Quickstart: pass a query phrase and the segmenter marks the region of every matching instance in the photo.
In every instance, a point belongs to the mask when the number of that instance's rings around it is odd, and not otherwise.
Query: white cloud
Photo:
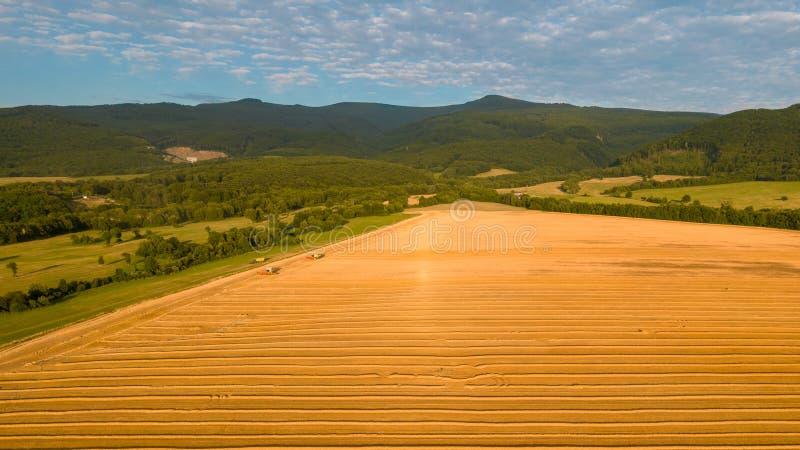
[[[551,36],[540,33],[523,33],[521,36],[521,40],[523,41],[532,43],[536,45],[544,45],[548,43],[552,38]]]
[[[129,61],[136,62],[154,62],[158,60],[159,54],[155,52],[151,51],[138,47],[131,47],[121,52],[122,56]]]
[[[184,38],[180,38],[172,36],[166,35],[156,34],[158,35],[153,35],[146,37],[150,40],[152,40],[166,46],[172,46],[183,43],[190,42],[192,39]]]
[[[177,74],[178,79],[184,79],[189,77],[199,68],[197,67],[180,67],[176,70]]]
[[[228,49],[220,49],[218,50],[214,50],[206,53],[206,58],[211,60],[215,59],[224,58],[230,58],[237,57],[243,54],[243,52],[238,50]]]
[[[250,73],[250,69],[243,67],[238,67],[240,68],[231,69],[226,71],[227,73],[241,77],[241,76],[245,76],[249,74]]]
[[[504,92],[534,99],[554,98],[611,105],[719,109],[729,101],[723,95],[706,87],[716,85],[749,95],[731,100],[739,104],[754,103],[761,97],[796,102],[800,62],[796,53],[800,39],[800,6],[795,2],[685,2],[674,4],[588,0],[515,3],[512,9],[506,3],[476,0],[451,7],[440,0],[377,1],[365,5],[347,0],[262,2],[225,0],[188,0],[148,3],[126,1],[80,0],[70,3],[0,0],[0,39],[5,47],[34,47],[62,54],[84,55],[94,53],[130,67],[163,70],[166,78],[187,77],[200,71],[225,83],[265,79],[276,92],[293,86],[332,85],[332,97],[346,87],[354,97],[379,85],[406,91],[435,93],[440,86],[454,87],[446,92]]]
[[[65,44],[73,44],[83,42],[84,38],[83,34],[71,33],[72,34],[67,34],[56,36],[55,40]]]
[[[239,68],[230,69],[226,71],[228,73],[237,77],[238,80],[246,84],[254,84],[256,83],[247,78],[251,71],[249,68],[245,67],[237,67]]]
[[[91,39],[96,40],[128,40],[133,36],[129,33],[112,33],[103,31],[95,30],[96,31],[91,31],[85,34]]]
[[[67,16],[74,19],[84,21],[104,24],[119,23],[129,23],[111,14],[88,11],[77,11],[68,13]]]
[[[95,45],[77,44],[60,44],[53,47],[55,51],[59,53],[85,55],[92,52],[107,52],[107,49],[104,47]]]
[[[610,36],[610,32],[605,30],[597,30],[592,32],[587,36],[591,39],[599,40],[608,39]]]
[[[289,70],[285,72],[277,73],[265,76],[266,79],[271,82],[274,92],[283,92],[287,87],[294,86],[306,86],[318,84],[318,77],[314,74],[310,72],[308,66],[304,66],[299,68]]]

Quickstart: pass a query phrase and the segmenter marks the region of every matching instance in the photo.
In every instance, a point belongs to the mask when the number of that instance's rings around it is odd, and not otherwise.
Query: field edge
[[[184,284],[180,284],[180,276],[193,268],[172,275],[156,277],[120,283],[116,283],[84,292],[84,294],[92,294],[97,295],[104,290],[119,289],[131,283],[141,282],[146,283],[173,282],[174,289],[169,287],[163,291],[157,291],[151,296],[126,303],[83,316],[51,327],[42,329],[27,335],[3,341],[3,337],[0,333],[0,355],[5,355],[36,340],[43,338],[51,333],[71,327],[75,327],[118,314],[126,310],[143,304],[161,300],[167,297],[186,293],[192,290],[203,288],[210,284],[220,282],[247,274],[253,270],[254,266],[248,263],[235,262],[236,266],[220,273],[216,272],[208,278],[201,278]],[[370,229],[371,224],[365,224],[364,229],[356,233],[348,239],[362,238],[373,233],[381,232],[402,223],[421,218],[425,214],[406,211],[392,215],[368,217],[365,219],[386,218],[398,219],[374,229]],[[294,249],[283,253],[279,253],[273,258],[269,258],[271,263],[280,261],[285,262],[291,259],[300,257],[307,250],[301,249]],[[243,261],[251,259],[252,255],[248,253],[203,264],[194,268],[200,270],[204,266],[229,262],[239,259]],[[6,319],[28,313],[41,313],[50,306],[17,313],[5,313]],[[323,248],[348,240],[330,241],[324,244]],[[67,304],[75,298],[51,305],[55,307]],[[0,364],[0,371],[6,366],[7,361],[5,356]],[[206,267],[209,271],[214,268]]]

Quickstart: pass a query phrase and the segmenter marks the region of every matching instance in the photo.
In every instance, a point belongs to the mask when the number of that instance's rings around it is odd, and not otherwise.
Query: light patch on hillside
[[[484,172],[474,175],[475,178],[486,178],[517,173],[518,172],[502,168],[493,168],[488,171]]]
[[[413,195],[408,198],[407,203],[410,206],[416,206],[420,204],[420,198],[430,198],[436,196],[436,194],[425,194],[423,195]]]
[[[603,192],[617,186],[627,186],[642,181],[642,177],[638,176],[629,176],[627,177],[595,178],[579,182],[580,190],[579,194],[586,194],[594,196],[599,196]]]
[[[120,175],[97,175],[77,177],[56,176],[44,177],[0,177],[0,186],[17,183],[27,183],[25,182],[36,183],[53,182],[60,181],[65,183],[91,179],[100,180],[129,180],[145,176],[147,174],[122,174]]]
[[[175,163],[190,163],[221,158],[226,158],[228,155],[222,152],[205,150],[195,150],[190,147],[171,147],[166,150],[165,160]]]
[[[57,181],[68,182],[74,181],[76,179],[69,177],[0,177],[0,186],[17,183],[23,183],[28,182],[32,183],[43,182],[53,182]]]
[[[545,197],[552,196],[561,196],[568,195],[559,188],[564,181],[556,181],[552,182],[543,183],[531,186],[525,186],[510,188],[505,188],[497,189],[497,193],[521,193],[533,196]]]
[[[75,202],[82,204],[89,208],[93,208],[98,207],[104,205],[116,203],[113,200],[105,196],[84,196],[75,200]]]
[[[642,177],[638,176],[629,176],[625,177],[595,178],[579,182],[581,190],[577,195],[586,195],[594,197],[604,196],[601,193],[616,186],[627,186],[642,181]],[[525,186],[510,188],[497,189],[497,193],[521,193],[529,195],[542,197],[555,196],[569,196],[559,188],[564,181],[558,181],[543,183],[531,186]],[[662,182],[687,178],[696,178],[691,176],[669,175],[654,175],[651,180]]]

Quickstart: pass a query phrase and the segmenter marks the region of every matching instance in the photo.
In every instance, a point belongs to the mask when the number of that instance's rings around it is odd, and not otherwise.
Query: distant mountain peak
[[[476,100],[476,102],[498,101],[508,100],[512,100],[513,101],[518,99],[516,99],[496,94],[490,94],[486,95],[480,99]]]
[[[510,103],[508,102],[516,103],[520,102],[529,103],[524,101],[500,95],[494,94],[489,94],[479,99],[469,102],[470,103],[490,104],[499,103]]]
[[[495,94],[490,94],[476,100],[468,102],[464,105],[472,109],[491,110],[507,109],[530,108],[538,105],[537,103],[511,98]]]
[[[253,104],[260,104],[264,103],[259,99],[253,98],[243,98],[241,99],[236,101],[233,103]]]

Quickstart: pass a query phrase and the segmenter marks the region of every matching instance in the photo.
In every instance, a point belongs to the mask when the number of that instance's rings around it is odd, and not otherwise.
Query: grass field
[[[718,207],[724,202],[728,202],[736,208],[744,208],[750,206],[756,208],[789,209],[800,208],[800,182],[745,182],[683,188],[649,189],[634,191],[632,198],[621,198],[602,195],[602,192],[615,186],[626,186],[642,180],[639,176],[593,179],[580,182],[580,194],[567,194],[559,189],[563,181],[548,182],[532,186],[498,189],[499,193],[512,192],[521,192],[532,196],[566,198],[572,201],[609,204],[613,203],[634,204],[654,207],[654,204],[641,200],[642,197],[665,197],[671,200],[680,201],[686,194],[706,205]],[[657,181],[667,181],[686,177],[670,175],[657,175],[652,178]],[[780,200],[785,195],[789,200]]]
[[[121,174],[119,175],[100,175],[80,177],[0,177],[0,186],[9,184],[25,182],[49,182],[60,181],[69,182],[88,179],[107,180],[113,180],[117,179],[124,180],[129,180],[140,177],[146,176],[146,174]]]
[[[15,290],[27,290],[31,284],[40,284],[50,287],[56,287],[60,279],[71,280],[90,280],[97,277],[111,275],[118,268],[123,268],[127,266],[122,256],[123,252],[133,254],[142,241],[132,240],[133,232],[124,232],[122,242],[108,246],[104,243],[81,245],[73,245],[69,234],[46,239],[0,246],[0,285],[4,293]],[[207,238],[206,226],[218,232],[235,227],[251,226],[252,222],[248,219],[239,217],[218,221],[187,224],[179,227],[168,226],[149,228],[155,233],[166,237],[175,236],[182,240],[191,240],[197,242],[205,242]],[[17,278],[4,266],[11,261],[17,262],[18,268]],[[86,234],[99,237],[99,232],[93,230],[76,234]],[[98,264],[98,256],[103,256],[105,264]],[[143,228],[142,235],[147,230]]]
[[[254,252],[196,266],[175,274],[113,284],[80,293],[65,301],[46,307],[18,313],[0,313],[0,346],[23,339],[129,305],[135,303],[185,289],[212,279],[256,267],[249,264],[250,260],[263,256],[275,260],[300,251],[301,246],[292,246],[284,253],[278,248],[266,253],[258,253]],[[379,227],[389,225],[412,216],[407,214],[393,214],[395,215],[368,217],[351,219],[348,228],[357,234]],[[204,238],[205,231],[200,228],[203,234],[191,227],[187,226],[180,229],[182,238],[197,239]],[[332,236],[326,234],[322,236],[320,243],[326,243]],[[228,229],[223,223],[232,221],[221,221],[214,223],[221,228]]]
[[[253,447],[390,446],[704,448],[798,448],[800,441],[800,294],[798,290],[800,232],[515,210],[477,212],[471,220],[453,221],[447,211],[428,208],[423,215],[364,241],[330,250],[321,261],[286,260],[282,275],[263,278],[250,272],[133,307],[35,339],[0,354],[0,446],[6,448]],[[512,235],[522,227],[536,227],[535,239],[503,246],[502,232],[487,240],[462,240],[492,225]],[[447,230],[436,239],[417,230],[441,226]],[[139,293],[129,288],[113,292],[120,300]],[[395,253],[377,242],[397,244]]]
[[[751,182],[745,182],[681,188],[655,189],[634,191],[633,198],[648,197],[665,197],[671,200],[679,200],[686,194],[690,195],[693,200],[697,200],[708,206],[718,206],[723,202],[728,202],[736,208],[743,208],[751,206],[757,209],[766,208],[800,208],[800,182],[780,182],[766,181],[760,182],[755,181]],[[787,201],[781,200],[782,195],[788,197]]]
[[[585,180],[580,182],[580,195],[587,194],[591,196],[601,196],[604,191],[616,186],[626,186],[641,181],[642,178],[638,176],[631,176],[627,177],[618,177],[598,179],[600,178]]]
[[[654,204],[633,198],[630,199],[626,198],[620,198],[609,196],[591,196],[577,195],[575,196],[568,196],[569,200],[575,202],[610,204],[632,204],[646,206],[654,206]]]
[[[639,200],[638,198],[619,198],[601,195],[602,192],[615,186],[628,185],[641,180],[641,177],[636,176],[628,177],[597,179],[587,180],[580,182],[581,191],[577,194],[567,194],[559,188],[564,181],[559,181],[543,183],[537,185],[512,188],[505,188],[497,189],[498,193],[516,192],[520,192],[531,196],[565,198],[574,201],[592,203],[616,203],[635,204],[649,206],[654,204]]]

